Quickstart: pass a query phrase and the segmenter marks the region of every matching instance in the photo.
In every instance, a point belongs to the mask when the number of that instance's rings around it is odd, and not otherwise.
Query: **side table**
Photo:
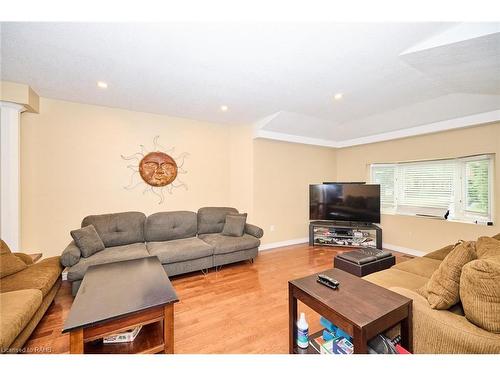
[[[339,289],[333,290],[316,282],[317,274],[294,280],[289,282],[289,354],[302,354],[296,343],[297,339],[296,324],[298,314],[297,309],[297,301],[299,300],[330,321],[352,337],[355,354],[367,353],[367,342],[378,334],[383,332],[397,324],[401,323],[401,345],[412,353],[412,300],[408,298],[343,271],[338,269],[332,269],[320,272],[340,281]],[[310,344],[306,354],[312,354],[316,353]]]

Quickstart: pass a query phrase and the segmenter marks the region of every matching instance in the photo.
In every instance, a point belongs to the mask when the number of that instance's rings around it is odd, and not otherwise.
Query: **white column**
[[[24,107],[18,104],[0,101],[0,236],[14,252],[20,250],[20,117]]]

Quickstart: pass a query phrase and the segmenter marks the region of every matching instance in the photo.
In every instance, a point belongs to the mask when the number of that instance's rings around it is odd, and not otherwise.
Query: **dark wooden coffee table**
[[[332,269],[320,272],[336,279],[340,282],[339,290],[333,290],[316,282],[317,274],[294,280],[289,281],[289,353],[305,353],[296,346],[297,299],[299,300],[329,320],[353,338],[354,353],[367,353],[367,341],[400,322],[401,328],[402,346],[412,352],[412,300],[403,296],[338,269]],[[311,354],[317,353],[310,346],[305,352]]]
[[[70,353],[156,353],[160,352],[173,353],[174,327],[174,303],[178,301],[177,295],[160,262],[157,257],[144,258],[92,266],[88,269],[74,301],[62,332],[70,332]],[[144,326],[133,342],[129,343],[123,343],[103,344],[101,339],[106,336],[133,328],[140,325]]]

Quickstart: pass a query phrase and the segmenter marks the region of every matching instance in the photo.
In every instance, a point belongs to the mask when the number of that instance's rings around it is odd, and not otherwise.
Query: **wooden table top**
[[[178,297],[163,267],[157,257],[146,257],[148,258],[137,259],[92,266],[88,268],[63,328],[63,333],[78,328],[84,328],[99,323],[156,306],[177,302]]]
[[[319,273],[325,274],[339,281],[340,285],[338,289],[334,290],[321,284],[316,281],[318,273],[302,278],[290,281],[289,283],[311,296],[326,307],[333,310],[355,326],[361,328],[383,317],[387,314],[412,302],[410,299],[396,293],[338,269],[330,269]]]

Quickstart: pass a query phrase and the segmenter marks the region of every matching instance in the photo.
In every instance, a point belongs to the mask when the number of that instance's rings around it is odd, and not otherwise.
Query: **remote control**
[[[319,274],[318,277],[318,279],[321,279],[338,287],[340,283],[335,279],[324,274]]]
[[[340,283],[336,280],[326,275],[322,274],[320,274],[319,276],[318,274],[317,282],[328,287],[332,289],[338,289]]]

